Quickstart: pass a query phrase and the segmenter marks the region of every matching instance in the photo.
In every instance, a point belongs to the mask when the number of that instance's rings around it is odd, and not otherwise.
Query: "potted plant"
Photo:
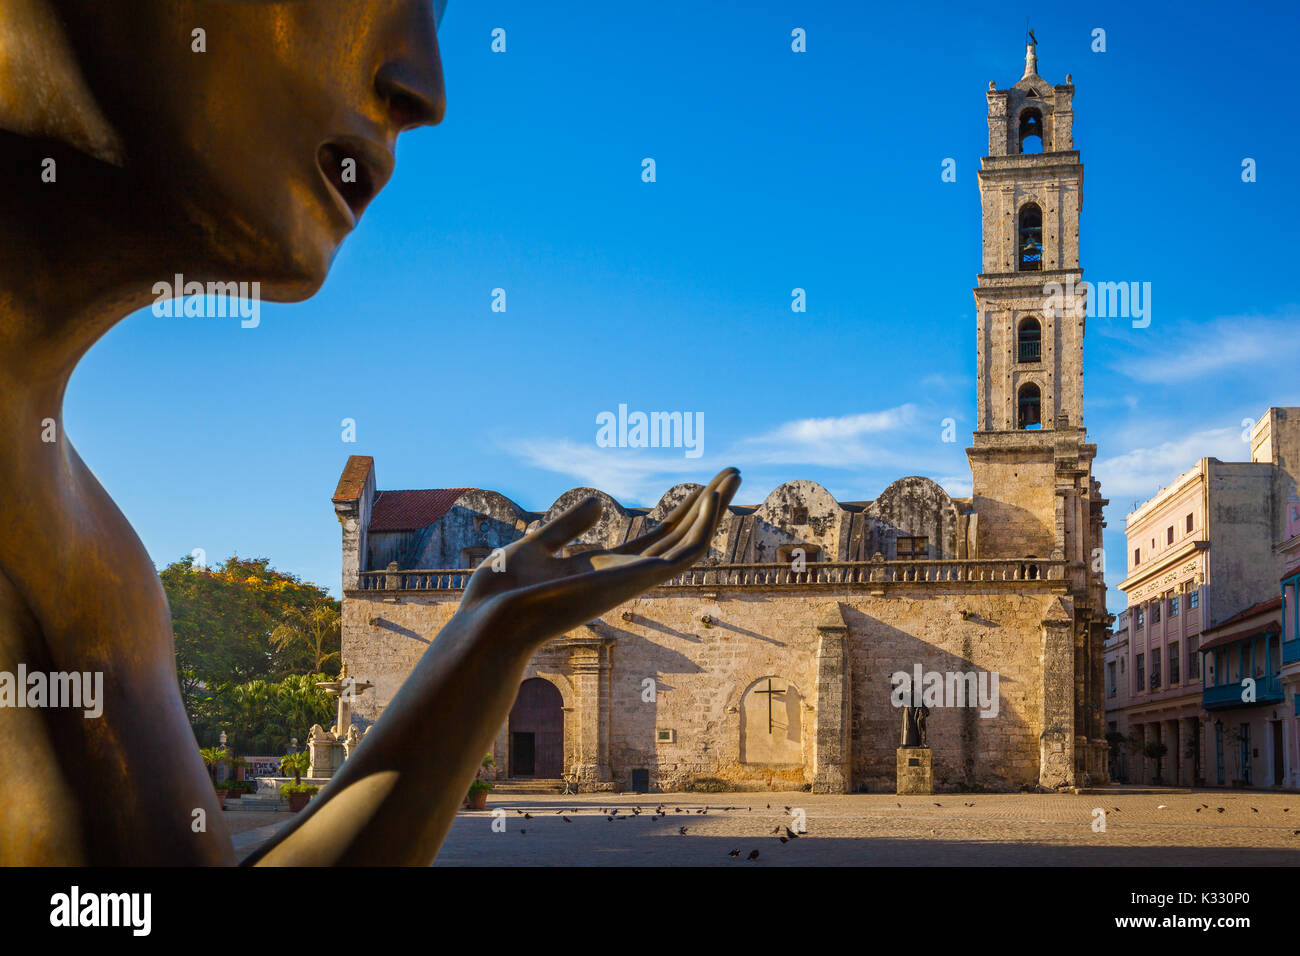
[[[486,808],[487,795],[492,789],[491,784],[479,779],[475,779],[470,786],[468,796],[468,807],[472,810],[482,810]]]
[[[1152,781],[1154,785],[1163,786],[1165,782],[1162,777],[1162,761],[1168,750],[1167,745],[1162,742],[1157,741],[1153,741],[1146,744],[1143,752],[1147,757],[1156,761],[1156,774]]]
[[[229,782],[224,781],[214,785],[219,805],[223,811],[225,808],[225,802],[228,795],[229,787]]]
[[[487,753],[484,758],[474,780],[470,786],[466,800],[467,807],[472,810],[483,810],[486,806],[487,795],[493,789],[490,783],[482,779],[482,775],[485,769],[495,766],[495,762],[491,753]]]
[[[310,762],[310,754],[306,751],[285,755],[280,762],[280,769],[282,773],[294,776],[294,786],[301,785],[301,774],[309,772]]]
[[[319,787],[314,785],[292,784],[283,784],[280,789],[281,799],[288,801],[290,811],[295,813],[301,811],[315,794],[319,792]]]

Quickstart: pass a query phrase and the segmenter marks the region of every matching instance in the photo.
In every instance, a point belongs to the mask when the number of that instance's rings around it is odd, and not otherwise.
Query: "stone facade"
[[[979,427],[969,450],[974,495],[956,500],[928,477],[900,478],[871,501],[839,502],[816,481],[788,481],[754,506],[731,505],[701,565],[545,646],[530,662],[525,677],[554,687],[514,712],[493,744],[498,771],[517,779],[567,775],[586,789],[674,790],[710,779],[732,786],[841,792],[895,790],[901,713],[892,694],[895,673],[932,672],[952,691],[980,675],[997,688],[994,707],[981,709],[947,697],[931,709],[927,731],[934,789],[941,790],[1069,786],[1106,780],[1102,647],[1108,622],[1099,562],[1103,504],[1082,422],[1082,318],[1064,318],[1043,307],[1043,277],[1063,270],[1076,276],[1081,167],[1071,139],[1073,87],[1042,83],[1031,47],[1025,77],[1011,89],[989,93],[990,151],[979,181],[984,208],[985,267],[977,286]],[[453,612],[473,567],[587,495],[602,502],[602,519],[567,550],[614,547],[651,529],[696,485],[677,485],[652,509],[626,507],[595,488],[573,488],[543,512],[531,512],[493,492],[474,489],[377,491],[373,459],[354,455],[346,467],[333,503],[343,529],[343,654],[353,674],[375,684],[353,712],[358,724],[374,721]],[[1048,212],[1043,273],[1017,271],[1016,233],[1004,221],[1029,196]],[[1022,154],[1017,129],[1026,103],[1041,115],[1045,153]],[[1021,428],[1013,407],[1028,380],[1041,390],[1042,427]],[[1040,322],[1041,351],[1024,361],[1017,341],[1024,316]],[[558,757],[549,751],[552,733],[561,736]]]

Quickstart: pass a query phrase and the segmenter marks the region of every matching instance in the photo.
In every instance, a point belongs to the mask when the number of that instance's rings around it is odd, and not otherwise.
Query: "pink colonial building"
[[[1300,789],[1300,499],[1297,495],[1296,486],[1292,483],[1286,503],[1286,522],[1283,540],[1279,542],[1277,550],[1283,566],[1281,585],[1282,608],[1281,678],[1284,700],[1281,722],[1283,729],[1285,760],[1285,786]]]
[[[1295,722],[1295,685],[1300,682],[1300,657],[1281,641],[1282,602],[1277,598],[1279,576],[1292,585],[1287,607],[1294,608],[1298,567],[1286,578],[1283,563],[1296,560],[1300,547],[1288,508],[1300,459],[1300,408],[1270,408],[1252,429],[1250,462],[1225,462],[1207,457],[1127,517],[1128,575],[1119,586],[1128,598],[1128,701],[1121,713],[1107,713],[1107,723],[1128,730],[1131,782],[1176,785],[1282,786],[1300,764]],[[1284,707],[1282,666],[1289,658],[1293,672]],[[1150,744],[1164,744],[1165,752],[1159,759],[1144,754]],[[1295,642],[1295,611],[1290,638]]]

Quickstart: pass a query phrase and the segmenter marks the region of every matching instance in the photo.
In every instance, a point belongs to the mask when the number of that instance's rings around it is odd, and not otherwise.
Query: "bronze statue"
[[[442,120],[444,97],[433,2],[418,0],[0,0],[0,336],[0,414],[6,522],[0,540],[0,670],[103,672],[103,716],[64,709],[0,708],[0,864],[233,864],[230,840],[181,702],[175,671],[169,608],[144,546],[62,432],[62,397],[78,359],[121,317],[154,301],[160,280],[257,281],[269,301],[300,301],[319,289],[338,246],[391,174],[398,133]],[[427,864],[432,861],[488,746],[510,708],[526,662],[541,643],[591,619],[700,560],[740,479],[727,469],[646,537],[622,547],[561,558],[555,552],[597,520],[600,505],[592,498],[506,549],[507,571],[475,574],[459,607],[365,740],[324,792],[257,859],[264,864]],[[352,179],[340,174],[346,159],[354,162]]]
[[[900,746],[927,748],[927,728],[929,708],[922,704],[918,706],[907,705],[903,709],[903,717]]]

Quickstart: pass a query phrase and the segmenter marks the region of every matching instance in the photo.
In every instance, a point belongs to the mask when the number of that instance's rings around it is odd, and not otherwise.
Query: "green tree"
[[[300,659],[313,674],[338,669],[341,663],[341,611],[337,603],[326,597],[312,599],[307,606],[291,606],[284,609],[279,625],[272,631],[270,638],[273,649],[288,662]]]

